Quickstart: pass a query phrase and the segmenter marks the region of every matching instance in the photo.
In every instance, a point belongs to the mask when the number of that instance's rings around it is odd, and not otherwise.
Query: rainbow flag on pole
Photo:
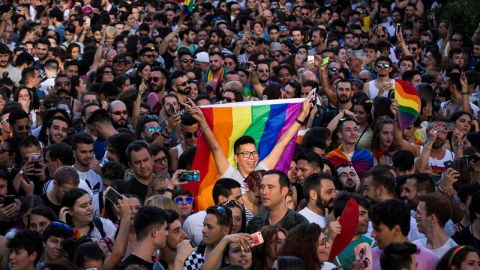
[[[188,16],[192,15],[194,7],[194,0],[185,0],[183,4],[183,11],[186,16]]]
[[[397,79],[395,82],[395,98],[398,103],[398,113],[397,117],[399,126],[402,131],[412,125],[420,115],[421,105],[421,100],[419,95],[416,89],[409,82]]]
[[[253,137],[256,143],[259,154],[259,161],[263,160],[271,151],[279,139],[295,120],[301,112],[302,108],[303,99],[291,99],[285,100],[255,101],[206,106],[200,107],[207,120],[211,129],[222,148],[225,155],[232,166],[237,167],[233,158],[234,152],[233,147],[234,143],[239,137],[247,135]],[[197,146],[196,153],[192,167],[192,170],[200,170],[201,181],[187,184],[182,186],[192,192],[197,200],[197,206],[199,210],[205,209],[209,206],[214,205],[212,195],[213,186],[219,178],[219,174],[209,147],[204,135],[200,134],[197,141]],[[292,139],[282,155],[275,169],[287,172],[295,149],[296,134]]]

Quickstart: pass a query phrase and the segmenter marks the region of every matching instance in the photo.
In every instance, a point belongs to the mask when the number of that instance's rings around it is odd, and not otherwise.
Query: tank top
[[[379,89],[375,86],[375,80],[373,80],[369,82],[369,96],[372,101],[375,97],[377,97],[378,93],[379,93]],[[384,92],[382,95],[382,97],[387,97],[388,99],[388,91],[384,91]],[[394,87],[395,85],[395,80],[391,78],[390,83],[392,83]]]

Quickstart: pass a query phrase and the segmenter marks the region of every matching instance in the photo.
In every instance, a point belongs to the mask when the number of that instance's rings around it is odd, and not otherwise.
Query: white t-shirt
[[[322,229],[325,228],[326,224],[326,218],[315,213],[306,207],[299,211],[298,213],[302,215],[311,223],[315,223],[319,225]]]
[[[101,176],[95,172],[91,169],[90,169],[86,172],[81,172],[77,170],[78,174],[79,174],[80,180],[82,180],[86,182],[91,190],[92,190],[93,194],[97,194],[99,191],[103,190],[103,182]]]
[[[439,259],[441,259],[445,253],[453,247],[459,246],[458,245],[455,241],[450,238],[445,242],[445,244],[440,247],[436,249],[430,250],[433,251],[438,258]],[[421,239],[416,240],[413,242],[414,244],[422,246],[426,248],[427,246],[427,239],[426,237]]]
[[[244,194],[247,192],[246,188],[245,179],[239,171],[239,170],[235,168],[230,164],[229,163],[229,167],[227,171],[222,175],[221,174],[221,178],[230,178],[235,180],[240,183],[241,187],[242,194]],[[264,161],[260,161],[255,168],[256,172],[258,170],[264,170],[266,171],[271,170],[262,162]]]

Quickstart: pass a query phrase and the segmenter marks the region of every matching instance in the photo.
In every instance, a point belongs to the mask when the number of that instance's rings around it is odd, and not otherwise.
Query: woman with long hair
[[[137,69],[135,73],[134,81],[135,83],[136,89],[139,89],[139,87],[143,82],[147,82],[150,77],[150,74],[152,66],[147,62],[141,62],[137,67]]]
[[[221,206],[229,207],[232,212],[232,223],[231,234],[240,233],[244,233],[246,230],[246,217],[244,209],[242,205],[236,201],[234,200],[229,200],[231,201],[226,201],[221,204]]]
[[[260,270],[267,270],[272,268],[273,264],[277,258],[279,254],[280,249],[284,246],[285,240],[287,237],[287,232],[283,229],[279,227],[275,226],[264,226],[260,231],[264,240],[263,244],[253,247],[253,257],[254,265],[253,269]]]
[[[440,260],[436,267],[436,270],[462,270],[479,269],[480,265],[480,260],[478,252],[472,247],[468,246],[458,246],[452,248],[444,254],[444,255]]]
[[[96,74],[96,83],[99,83],[112,82],[115,76],[115,72],[112,66],[108,65],[103,65],[99,67]]]
[[[469,132],[478,132],[478,124],[475,125],[476,121],[473,116],[470,112],[462,111],[457,111],[450,116],[449,121],[454,124],[452,128],[459,130],[462,133],[464,138]],[[447,142],[443,145],[444,148],[452,151],[456,148],[452,140],[453,135],[450,131],[447,136]]]
[[[371,142],[370,152],[374,158],[374,164],[377,165],[383,164],[388,165],[392,164],[391,158],[398,148],[394,143],[393,133],[394,121],[390,117],[386,116],[382,116],[376,120],[373,130],[373,134]]]
[[[362,148],[369,149],[371,145],[372,135],[373,134],[372,125],[373,119],[371,114],[372,106],[372,101],[367,97],[365,98],[359,98],[353,100],[354,108],[353,112],[356,119],[358,123],[358,133],[357,146]]]

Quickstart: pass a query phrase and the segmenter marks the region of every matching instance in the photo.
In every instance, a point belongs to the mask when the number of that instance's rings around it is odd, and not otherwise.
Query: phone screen
[[[108,187],[104,195],[105,197],[106,198],[114,204],[116,205],[118,204],[118,200],[121,200],[123,198],[122,195],[117,192],[114,188]]]
[[[179,181],[184,182],[196,182],[200,180],[200,178],[199,171],[194,170],[196,171],[187,171],[179,175]]]

